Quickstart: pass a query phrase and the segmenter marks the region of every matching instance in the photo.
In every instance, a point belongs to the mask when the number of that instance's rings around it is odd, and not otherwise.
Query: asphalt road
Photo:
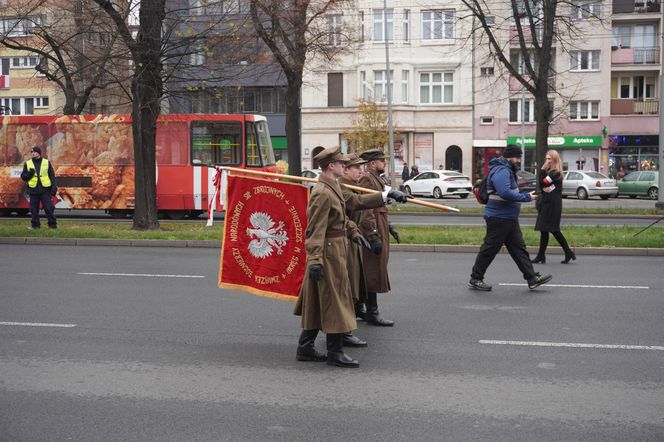
[[[362,363],[357,371],[294,361],[299,324],[289,303],[216,288],[218,250],[203,249],[135,248],[0,245],[0,439],[10,441],[244,441],[347,440],[352,441],[527,440],[664,440],[664,281],[661,276],[664,257],[626,257],[582,256],[571,266],[555,262],[537,268],[554,274],[553,284],[530,293],[507,254],[498,255],[486,277],[495,289],[489,293],[470,291],[464,286],[474,258],[472,254],[394,253],[391,262],[393,293],[380,296],[383,315],[397,321],[394,328],[379,328],[361,324],[357,334],[370,342],[369,348],[347,350]]]

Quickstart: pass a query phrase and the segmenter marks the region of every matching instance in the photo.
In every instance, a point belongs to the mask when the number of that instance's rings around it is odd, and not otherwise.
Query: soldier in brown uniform
[[[320,164],[323,173],[319,176],[319,181],[312,190],[307,210],[307,227],[305,235],[305,246],[307,254],[307,266],[300,295],[297,301],[294,314],[302,316],[302,330],[296,355],[298,361],[326,361],[330,365],[345,367],[359,367],[359,362],[343,352],[343,333],[356,329],[357,325],[347,268],[348,244],[347,232],[349,221],[347,216],[341,188],[336,180],[343,174],[344,162],[348,160],[337,147],[325,149],[313,158]],[[315,350],[314,343],[320,329],[327,335],[327,357]],[[365,241],[356,229],[352,239],[359,242]]]
[[[380,207],[365,211],[360,227],[363,234],[370,242],[372,246],[372,251],[363,250],[363,263],[367,292],[366,313],[363,319],[369,323],[380,326],[394,326],[394,321],[383,318],[378,309],[377,298],[377,293],[385,293],[390,291],[390,286],[388,274],[389,244],[389,233],[399,242],[399,236],[395,229],[389,224],[387,207]],[[360,179],[359,184],[363,187],[383,192],[385,191],[385,184],[380,175],[385,172],[386,156],[381,149],[371,149],[361,153],[361,158],[367,161],[366,172]]]
[[[404,193],[394,190],[387,190],[381,193],[363,194],[342,185],[347,184],[357,186],[362,173],[361,165],[368,163],[354,153],[348,155],[350,161],[345,164],[344,175],[338,180],[341,185],[346,207],[346,211],[350,219],[358,226],[362,224],[362,220],[366,210],[384,206],[389,198],[405,204],[407,198]],[[349,243],[348,270],[356,311],[356,316],[364,316],[361,310],[367,300],[367,293],[362,261],[362,249],[357,243]],[[366,341],[360,339],[350,332],[344,334],[343,342],[345,346],[367,346]]]

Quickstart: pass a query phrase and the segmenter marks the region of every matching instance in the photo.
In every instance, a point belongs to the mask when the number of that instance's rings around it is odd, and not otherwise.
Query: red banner
[[[295,184],[237,176],[228,176],[227,199],[219,278],[219,287],[242,290],[258,295],[293,301],[297,299],[301,287],[306,265],[306,252],[304,246],[308,192],[306,187]]]

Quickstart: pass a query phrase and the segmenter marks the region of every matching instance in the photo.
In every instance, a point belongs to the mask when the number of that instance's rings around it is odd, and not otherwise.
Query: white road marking
[[[589,288],[612,289],[642,289],[647,290],[651,288],[648,286],[637,286],[615,285],[593,285],[571,284],[545,284],[546,287],[554,287],[577,288]],[[504,286],[527,286],[527,284],[521,283],[500,283],[497,285]]]
[[[602,344],[580,343],[547,342],[527,341],[515,341],[493,340],[479,340],[479,344],[502,345],[527,346],[554,347],[583,348],[614,349],[629,350],[645,350],[664,351],[664,346],[627,345],[615,344]]]
[[[0,325],[9,326],[17,326],[40,327],[52,327],[69,328],[76,327],[78,324],[68,324],[46,323],[40,323],[18,322],[0,322]]]
[[[144,274],[122,273],[112,273],[90,272],[79,272],[78,275],[101,276],[116,276],[139,277],[151,277],[174,278],[206,278],[202,275],[186,275],[164,274]]]

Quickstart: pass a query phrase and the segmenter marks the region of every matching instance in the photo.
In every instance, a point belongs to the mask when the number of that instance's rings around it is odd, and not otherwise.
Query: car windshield
[[[595,178],[600,178],[604,179],[608,178],[608,177],[600,173],[596,172],[585,172],[588,177]]]

